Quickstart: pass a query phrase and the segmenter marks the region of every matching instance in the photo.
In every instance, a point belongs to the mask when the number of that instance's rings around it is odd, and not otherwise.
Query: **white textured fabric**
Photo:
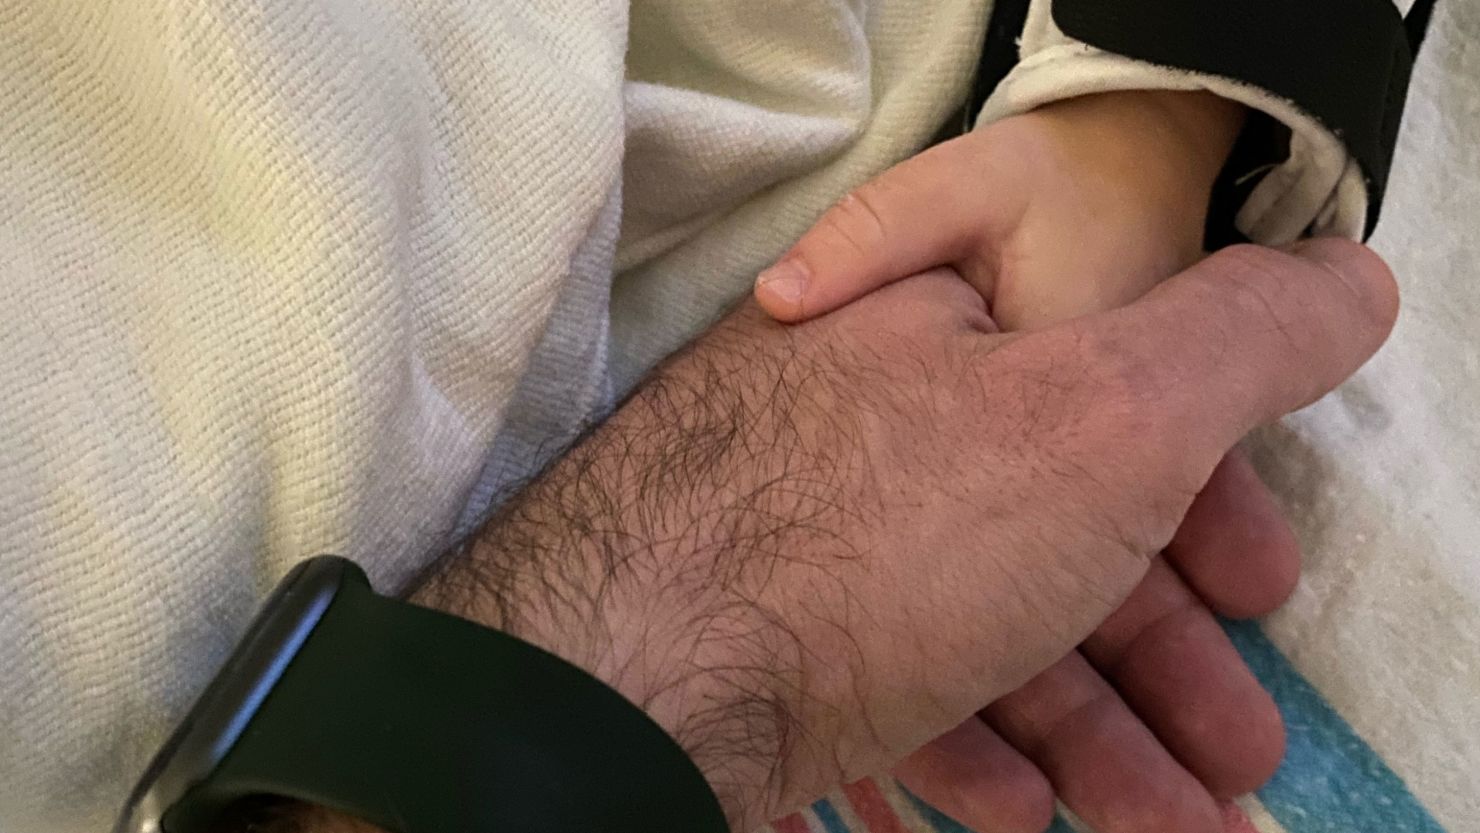
[[[327,550],[356,557],[383,589],[398,586],[480,516],[494,493],[525,475],[611,395],[609,305],[616,305],[624,380],[695,330],[846,189],[921,146],[963,97],[987,17],[985,0],[831,0],[778,4],[741,0],[642,2],[630,18],[626,0],[195,0],[0,0],[0,546],[0,833],[82,833],[106,828],[132,778],[228,650],[267,589],[298,559]]]
[[[1403,289],[1403,309],[1391,341],[1359,375],[1336,394],[1259,437],[1257,461],[1290,509],[1306,550],[1305,573],[1293,600],[1268,623],[1270,636],[1451,833],[1480,832],[1480,343],[1475,322],[1480,319],[1480,143],[1480,0],[1440,2],[1415,73],[1381,222],[1371,242],[1391,263]]]

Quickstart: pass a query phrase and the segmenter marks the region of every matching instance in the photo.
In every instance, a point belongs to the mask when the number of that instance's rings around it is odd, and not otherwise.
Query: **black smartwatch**
[[[281,582],[226,663],[148,767],[125,806],[114,833],[206,833],[241,800],[270,795],[298,799],[354,815],[393,833],[726,833],[725,817],[707,782],[678,744],[638,708],[596,678],[527,642],[452,616],[373,593],[364,571],[345,559],[325,555],[300,564]]]

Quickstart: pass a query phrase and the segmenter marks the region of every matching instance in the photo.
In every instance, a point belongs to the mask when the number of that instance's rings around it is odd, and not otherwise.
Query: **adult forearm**
[[[414,599],[503,630],[562,656],[611,684],[655,718],[691,755],[717,791],[736,829],[760,822],[780,794],[787,748],[819,725],[802,715],[818,689],[805,644],[788,624],[794,612],[780,612],[771,579],[779,560],[795,566],[812,558],[818,580],[827,580],[830,560],[849,558],[860,543],[844,531],[863,523],[869,508],[841,498],[840,477],[856,481],[868,463],[856,453],[850,411],[818,399],[834,388],[812,381],[846,372],[836,353],[799,349],[792,331],[772,323],[747,305],[656,371],[616,413],[514,499],[471,540],[433,569]]]

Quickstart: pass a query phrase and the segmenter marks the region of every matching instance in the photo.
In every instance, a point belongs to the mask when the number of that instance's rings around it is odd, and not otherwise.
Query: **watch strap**
[[[239,799],[265,794],[290,797],[346,812],[394,833],[721,833],[727,829],[721,807],[701,774],[679,745],[643,712],[601,681],[559,658],[511,636],[438,612],[374,594],[362,572],[352,564],[337,595],[241,735],[208,780],[195,786],[165,817],[166,832],[206,830],[211,818]]]

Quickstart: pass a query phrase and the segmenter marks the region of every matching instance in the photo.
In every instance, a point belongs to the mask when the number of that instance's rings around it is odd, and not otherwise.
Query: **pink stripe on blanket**
[[[844,787],[843,791],[856,816],[870,833],[910,833],[906,828],[873,779],[867,779]]]
[[[1225,803],[1221,808],[1223,815],[1225,833],[1262,833],[1258,829],[1242,810],[1233,803]]]

